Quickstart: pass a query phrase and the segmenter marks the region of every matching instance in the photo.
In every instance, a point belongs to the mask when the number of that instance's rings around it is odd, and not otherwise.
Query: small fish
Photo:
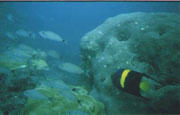
[[[13,40],[14,38],[15,40],[15,37],[12,33],[8,32],[6,32],[5,35],[9,38]]]
[[[22,29],[18,29],[15,33],[16,33],[17,37],[29,38],[29,32],[25,31],[27,30]]]
[[[145,95],[141,95],[145,93],[146,93],[151,90],[151,86],[155,84],[152,84],[152,82],[150,82],[150,80],[154,82],[156,81],[151,77],[143,73],[138,72],[127,69],[120,69],[114,73],[111,77],[113,85],[117,87],[119,89],[133,95],[143,98],[147,100],[150,100],[147,98],[143,96]],[[144,79],[145,77],[145,81]]]
[[[70,73],[79,74],[81,74],[85,72],[77,65],[71,63],[65,62],[67,63],[64,63],[58,66],[59,68],[60,69]]]
[[[7,17],[8,20],[12,22],[14,22],[14,19],[12,14],[8,14]]]
[[[27,65],[23,64],[24,65],[19,65],[12,68],[11,67],[11,71],[18,69],[22,69],[27,67]]]
[[[26,65],[21,65],[20,68],[26,68],[28,66]]]
[[[39,34],[41,37],[47,39],[60,42],[67,42],[63,39],[61,39],[63,38],[59,35],[51,31],[40,31]]]
[[[41,100],[48,100],[48,97],[45,96],[41,93],[35,89],[31,89],[24,91],[24,95],[31,98]]]
[[[48,50],[47,52],[48,56],[52,57],[53,58],[59,59],[61,56],[58,54],[59,53],[54,50]]]

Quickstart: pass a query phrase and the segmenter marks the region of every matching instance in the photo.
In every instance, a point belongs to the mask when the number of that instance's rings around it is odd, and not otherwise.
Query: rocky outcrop
[[[155,110],[151,108],[149,103],[140,100],[135,97],[123,92],[122,92],[113,87],[110,76],[120,68],[126,68],[148,74],[161,83],[162,87],[168,85],[180,85],[179,68],[180,70],[180,61],[178,57],[180,57],[180,28],[180,17],[178,14],[162,13],[142,13],[138,13],[124,14],[109,18],[104,23],[85,35],[82,39],[80,44],[82,61],[82,66],[86,74],[84,75],[86,79],[91,79],[90,85],[92,85],[99,94],[99,99],[105,103],[106,107],[107,113],[112,114],[120,113],[120,114],[152,112],[153,113],[161,113],[160,109]],[[153,108],[157,108],[155,104]]]

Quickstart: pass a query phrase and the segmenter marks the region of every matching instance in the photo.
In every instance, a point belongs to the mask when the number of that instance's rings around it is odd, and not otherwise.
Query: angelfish
[[[118,88],[118,89],[126,92],[135,96],[137,96],[147,100],[149,100],[151,95],[152,95],[152,91],[155,91],[156,88],[154,87],[159,87],[160,85],[157,81],[150,76],[144,73],[142,73],[128,69],[120,69],[116,71],[111,77],[112,82],[114,86]]]
[[[39,34],[41,37],[47,39],[60,42],[66,42],[66,40],[65,40],[59,35],[51,31],[40,31]]]

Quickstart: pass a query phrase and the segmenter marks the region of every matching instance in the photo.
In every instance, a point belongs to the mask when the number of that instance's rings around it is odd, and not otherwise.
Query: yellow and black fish
[[[151,77],[143,73],[138,72],[127,69],[119,69],[116,73],[111,76],[111,78],[113,83],[117,88],[126,92],[134,95],[137,96],[144,98],[147,98],[143,96],[142,93],[147,92],[151,89],[151,85],[152,85],[150,81],[150,80],[153,81],[155,80]]]

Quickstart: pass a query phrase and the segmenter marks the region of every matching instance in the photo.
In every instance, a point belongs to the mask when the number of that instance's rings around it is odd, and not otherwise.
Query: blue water
[[[39,40],[33,41],[34,47],[40,47],[46,49],[54,49],[58,51],[65,59],[67,61],[74,63],[80,63],[79,45],[81,37],[101,24],[109,17],[115,16],[122,13],[139,12],[139,11],[144,12],[169,12],[180,13],[180,2],[7,2],[7,6],[13,7],[17,14],[26,16],[26,21],[22,24],[35,32],[38,32],[42,30],[49,30],[57,33],[61,35],[64,39],[68,41],[68,44],[60,44],[55,42],[43,41],[41,44]]]

